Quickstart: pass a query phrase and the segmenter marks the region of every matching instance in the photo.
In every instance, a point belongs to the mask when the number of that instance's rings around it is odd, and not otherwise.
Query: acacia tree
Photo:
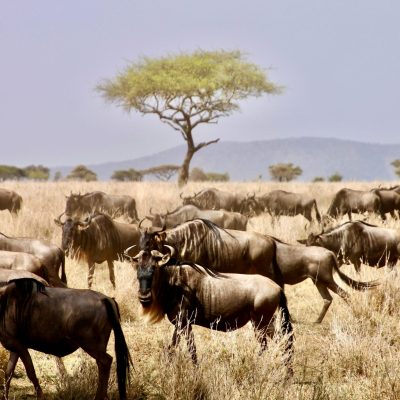
[[[70,172],[66,178],[67,180],[71,180],[86,181],[86,182],[93,181],[97,181],[97,174],[83,165],[78,165],[71,171]]]
[[[260,96],[265,93],[279,93],[282,89],[268,80],[264,70],[252,63],[246,61],[243,54],[239,51],[204,51],[200,50],[190,54],[173,55],[158,59],[144,58],[127,66],[125,70],[112,79],[105,81],[98,85],[97,89],[107,101],[114,102],[128,111],[135,110],[142,114],[154,114],[162,121],[180,133],[187,144],[187,151],[180,170],[178,181],[180,186],[188,181],[190,163],[195,153],[206,146],[218,142],[219,138],[206,142],[195,143],[193,136],[193,130],[202,124],[218,123],[219,118],[227,116],[239,109],[238,101],[245,99],[250,96]]]
[[[400,159],[397,159],[393,161],[392,160],[391,164],[394,168],[395,170],[395,174],[400,177]]]
[[[297,178],[297,177],[301,175],[303,171],[302,170],[299,166],[295,166],[291,163],[277,163],[279,164],[270,165],[269,167],[269,171],[271,176],[274,180],[283,181],[290,181]]]

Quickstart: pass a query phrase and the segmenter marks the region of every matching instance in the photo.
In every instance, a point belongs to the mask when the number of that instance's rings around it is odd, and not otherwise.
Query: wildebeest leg
[[[109,277],[114,289],[116,288],[115,282],[114,267],[113,262],[112,260],[108,260],[107,263],[108,263],[109,273]]]
[[[98,385],[95,398],[94,400],[103,400],[107,399],[107,390],[110,373],[111,366],[112,362],[112,357],[104,351],[95,350],[83,348],[87,353],[95,359],[98,367]]]
[[[189,324],[186,326],[185,333],[186,339],[188,347],[189,352],[191,355],[192,360],[195,365],[197,365],[197,356],[195,343],[194,338],[194,333],[193,333],[191,324]]]
[[[68,376],[68,374],[63,361],[62,358],[58,357],[55,357],[56,365],[60,376],[63,384],[65,384]]]
[[[333,299],[327,288],[326,284],[321,282],[316,282],[315,284],[322,298],[323,298],[324,304],[319,316],[315,322],[316,323],[321,323],[327,312],[331,304]]]
[[[8,400],[8,395],[11,381],[15,368],[17,362],[19,357],[17,353],[13,352],[10,352],[9,358],[6,370],[5,379],[4,391],[3,395],[3,399]]]
[[[352,213],[350,209],[347,213],[348,215],[349,221],[352,221]]]
[[[181,333],[180,331],[179,322],[175,323],[175,326],[173,334],[171,343],[168,347],[168,355],[170,358],[174,352],[180,341],[181,336],[180,338]]]
[[[35,372],[35,371],[31,357],[27,349],[25,348],[20,348],[17,355],[17,360],[19,355],[23,363],[28,377],[32,383],[35,389],[37,398],[40,399],[44,398],[43,397],[43,392],[41,388]],[[14,367],[15,369],[15,364]]]
[[[360,258],[355,258],[357,259],[351,260],[354,266],[355,270],[359,276],[361,269],[361,263]]]
[[[91,288],[93,283],[93,279],[95,267],[95,262],[89,261],[88,262],[88,286],[89,290]]]

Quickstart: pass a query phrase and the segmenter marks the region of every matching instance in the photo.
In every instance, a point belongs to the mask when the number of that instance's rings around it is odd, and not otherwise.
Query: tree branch
[[[199,144],[195,146],[195,150],[194,151],[196,152],[202,148],[214,143],[216,143],[221,139],[217,138],[219,139],[211,140],[213,141],[199,143]]]

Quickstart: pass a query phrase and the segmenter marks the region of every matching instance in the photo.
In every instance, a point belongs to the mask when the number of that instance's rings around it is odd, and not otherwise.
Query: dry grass
[[[137,287],[135,273],[128,264],[116,262],[117,289],[114,293],[108,278],[108,270],[105,264],[96,267],[94,289],[116,297],[121,309],[124,330],[135,364],[129,391],[129,399],[348,399],[367,400],[400,398],[400,352],[399,295],[400,277],[383,269],[377,270],[363,266],[362,280],[381,278],[384,283],[377,290],[361,293],[345,288],[352,295],[349,307],[336,296],[322,325],[313,325],[322,305],[322,299],[310,281],[287,288],[290,309],[295,321],[295,337],[294,376],[290,382],[286,380],[281,358],[282,343],[278,340],[270,343],[268,350],[263,356],[258,357],[258,345],[249,325],[238,331],[226,334],[195,327],[195,334],[200,364],[198,368],[192,366],[184,342],[179,348],[174,359],[167,358],[165,350],[172,336],[172,326],[167,320],[155,325],[145,325],[141,319],[139,303],[136,298]],[[172,183],[73,183],[69,182],[49,183],[7,183],[1,186],[20,192],[24,200],[22,212],[15,220],[6,212],[0,212],[0,231],[12,236],[29,236],[48,239],[55,243],[60,243],[60,230],[52,221],[65,209],[65,196],[71,192],[101,190],[111,193],[128,194],[136,197],[139,216],[145,216],[151,206],[154,211],[170,210],[180,204],[179,189]],[[60,382],[53,357],[31,351],[35,366],[45,392],[50,399],[90,399],[94,395],[98,371],[93,360],[80,350],[64,359],[70,375],[68,382]],[[325,212],[333,195],[344,183],[286,184],[247,182],[214,185],[230,191],[263,193],[279,187],[290,191],[311,193],[316,197],[321,212]],[[299,216],[293,218],[283,217],[272,226],[270,217],[264,216],[252,219],[248,229],[271,234],[293,244],[318,227],[306,225],[306,220]],[[18,399],[33,398],[33,389],[20,362],[12,385],[11,398]],[[87,266],[67,259],[67,273],[70,287],[86,288]],[[117,399],[116,380],[114,371],[110,381],[110,399]],[[383,183],[346,183],[348,187],[364,189]],[[185,195],[199,190],[205,185],[192,183],[184,189]],[[399,223],[389,218],[387,226],[399,229]],[[342,269],[350,275],[357,278],[352,267],[347,266]],[[0,368],[4,363],[5,353],[0,351]],[[114,356],[112,339],[109,345],[109,353]],[[372,217],[369,222],[380,224],[380,219]]]

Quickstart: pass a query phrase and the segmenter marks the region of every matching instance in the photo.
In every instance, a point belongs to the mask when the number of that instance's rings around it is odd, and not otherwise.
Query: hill
[[[246,142],[219,142],[203,149],[197,153],[192,160],[191,167],[200,167],[206,171],[221,172],[228,172],[232,180],[240,181],[257,179],[261,174],[263,179],[269,180],[268,166],[280,162],[290,162],[303,168],[303,173],[299,180],[304,181],[312,180],[316,176],[327,177],[338,171],[347,180],[392,180],[396,178],[390,163],[395,159],[400,158],[400,144],[383,144],[367,143],[327,138],[305,138],[292,138]],[[130,160],[115,162],[109,162],[87,166],[98,174],[99,179],[104,180],[109,179],[114,170],[131,168],[138,169],[143,169],[163,164],[181,164],[186,150],[185,144],[152,155]],[[58,170],[65,176],[73,167],[52,167],[52,173]]]

